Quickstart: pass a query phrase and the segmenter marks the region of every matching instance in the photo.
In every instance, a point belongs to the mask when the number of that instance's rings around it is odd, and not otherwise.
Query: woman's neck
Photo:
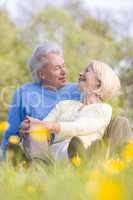
[[[90,95],[88,95],[86,96],[83,101],[83,104],[87,105],[95,103],[97,103],[101,102],[100,98],[95,94],[94,93]]]

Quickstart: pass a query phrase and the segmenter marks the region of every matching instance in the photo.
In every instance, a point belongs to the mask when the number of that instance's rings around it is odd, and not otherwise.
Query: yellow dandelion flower
[[[132,161],[133,159],[133,141],[130,141],[123,149],[121,154],[122,156],[125,161]]]
[[[22,163],[22,167],[25,169],[29,168],[29,163],[27,161],[23,161]]]
[[[122,171],[126,168],[126,163],[123,161],[119,159],[110,159],[106,161],[105,160],[104,167],[107,171],[108,172],[113,174],[114,173],[118,173]]]
[[[6,130],[9,126],[9,123],[6,121],[2,121],[4,122],[0,122],[0,132],[2,132]]]
[[[72,162],[74,166],[79,167],[81,164],[81,160],[79,156],[77,155],[75,156],[71,159],[71,163]]]
[[[45,128],[41,125],[36,125],[32,127],[30,131],[30,134],[33,139],[39,142],[47,141],[49,139],[50,135],[49,130]]]
[[[29,185],[28,187],[27,185],[26,191],[29,193],[33,193],[37,190],[34,189],[36,188],[31,185]]]
[[[9,141],[10,144],[19,144],[20,140],[20,137],[15,135],[11,135],[13,136],[10,136],[8,141]]]
[[[123,185],[119,182],[113,181],[115,180],[110,180],[106,178],[106,179],[99,183],[96,193],[95,193],[97,197],[96,198],[96,199],[101,200],[124,200],[125,198],[125,193]]]

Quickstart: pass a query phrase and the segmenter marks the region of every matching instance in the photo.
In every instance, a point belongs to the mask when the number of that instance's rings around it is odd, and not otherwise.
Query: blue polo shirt
[[[40,120],[46,117],[48,114],[59,101],[64,100],[80,100],[80,92],[77,86],[77,84],[71,83],[66,84],[65,86],[60,89],[56,91],[51,90],[46,88],[40,83],[30,83],[24,85],[17,89],[13,97],[12,104],[10,105],[10,109],[8,115],[8,121],[10,126],[9,127],[4,134],[2,142],[3,158],[5,157],[6,148],[8,143],[8,138],[12,135],[19,135],[19,129],[20,123],[25,119],[26,115],[31,116]]]

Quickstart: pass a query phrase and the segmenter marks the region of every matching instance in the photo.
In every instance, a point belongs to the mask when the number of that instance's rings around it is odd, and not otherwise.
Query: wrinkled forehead
[[[48,55],[47,53],[47,58],[50,65],[55,65],[55,66],[59,65],[63,65],[64,63],[64,59],[61,55],[54,53],[49,53]]]

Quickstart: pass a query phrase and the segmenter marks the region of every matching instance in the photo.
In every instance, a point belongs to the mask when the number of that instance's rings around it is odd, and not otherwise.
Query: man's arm
[[[8,140],[11,135],[18,135],[19,133],[19,127],[21,122],[24,118],[25,117],[24,106],[22,104],[22,95],[21,88],[20,88],[18,89],[17,89],[13,97],[12,102],[10,106],[10,109],[8,115],[8,119],[9,127],[4,134],[2,142],[2,145],[3,157],[5,160],[5,155],[7,146],[8,144]]]

